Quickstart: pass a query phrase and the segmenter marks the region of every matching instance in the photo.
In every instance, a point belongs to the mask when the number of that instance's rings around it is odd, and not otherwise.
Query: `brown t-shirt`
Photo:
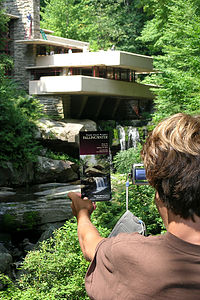
[[[86,286],[86,290],[90,298],[96,300],[139,300],[156,299],[192,300],[196,299],[200,300],[200,246],[188,243],[180,239],[169,233],[162,235],[145,237],[135,233],[130,234],[122,233],[115,237],[105,239],[100,242],[97,247],[95,256],[87,272],[85,282]]]

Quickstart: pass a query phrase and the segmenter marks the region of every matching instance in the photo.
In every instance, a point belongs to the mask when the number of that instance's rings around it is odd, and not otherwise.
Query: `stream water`
[[[0,219],[1,231],[3,227],[6,231],[24,230],[29,229],[34,226],[45,227],[45,224],[60,222],[64,221],[72,216],[71,207],[70,208],[71,202],[67,196],[67,193],[71,191],[80,192],[80,186],[77,181],[73,183],[69,183],[50,183],[44,184],[21,188],[12,189],[0,188]]]

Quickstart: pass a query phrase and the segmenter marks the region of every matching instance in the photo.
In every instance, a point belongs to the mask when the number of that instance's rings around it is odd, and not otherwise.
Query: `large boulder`
[[[54,151],[66,153],[69,155],[75,156],[77,157],[79,153],[79,131],[96,131],[97,127],[95,122],[91,120],[86,120],[64,119],[61,121],[56,121],[48,119],[43,118],[37,123],[38,130],[36,133],[36,137],[44,146],[53,150]]]
[[[96,125],[95,121],[87,120],[63,119],[62,121],[57,121],[44,118],[39,121],[37,125],[38,127],[38,131],[36,135],[37,140],[38,139],[59,140],[64,141],[70,143],[79,143],[79,136],[78,136],[80,131],[95,131],[96,129]]]
[[[9,273],[10,266],[12,262],[12,256],[8,253],[4,253],[0,252],[0,272],[3,273]]]
[[[55,182],[70,182],[79,179],[79,170],[78,165],[71,161],[55,160],[46,157],[38,156],[37,162],[35,164],[31,163],[24,165],[24,167],[18,169],[14,168],[13,164],[9,163],[10,162],[6,163],[4,167],[0,167],[0,187],[7,186],[4,190],[1,187],[0,195],[3,191],[4,196],[6,192],[9,195],[13,194],[13,191],[8,189],[9,186],[22,186],[26,184],[40,183]]]
[[[70,182],[78,179],[79,175],[78,174],[78,166],[74,163],[69,161],[55,160],[44,157],[39,156],[36,164],[35,171],[35,183],[39,183],[56,182]]]
[[[1,186],[22,185],[27,184],[33,181],[34,177],[34,166],[31,162],[26,164],[22,167],[17,169],[17,168],[14,167],[12,163],[8,162],[6,162],[5,161],[4,166],[0,166],[0,186]]]

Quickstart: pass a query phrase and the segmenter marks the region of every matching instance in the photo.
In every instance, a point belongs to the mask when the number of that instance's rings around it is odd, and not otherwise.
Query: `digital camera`
[[[134,185],[144,185],[148,184],[148,182],[146,176],[146,172],[143,164],[133,164],[131,173],[132,181]]]

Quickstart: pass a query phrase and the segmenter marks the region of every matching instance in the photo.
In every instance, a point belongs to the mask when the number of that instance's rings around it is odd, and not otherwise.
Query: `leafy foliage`
[[[140,53],[144,54],[147,50],[142,42],[136,39],[136,38],[140,33],[146,18],[144,13],[140,7],[138,9],[137,2],[120,0],[116,1],[112,0],[106,1],[108,0],[78,0],[80,1],[72,0],[44,0],[41,14],[42,18],[41,26],[48,28],[54,31],[56,35],[68,38],[87,41],[90,42],[91,50],[106,49],[110,48],[114,44],[116,48],[121,50]]]
[[[0,50],[3,50],[5,45],[5,38],[7,31],[7,25],[8,19],[4,13],[4,11],[5,10],[1,9],[1,6],[4,1],[5,0],[0,0]]]
[[[0,0],[0,79],[2,75],[3,75],[12,68],[13,64],[13,62],[11,58],[4,54],[6,39],[8,28],[7,24],[8,20],[8,17],[4,14],[4,10],[1,7],[1,6],[4,1],[5,0]]]
[[[0,56],[0,78],[5,74],[12,69],[13,65],[13,60],[8,56],[3,53],[1,53]]]
[[[140,152],[142,147],[141,144],[138,144],[137,148],[130,148],[127,150],[123,151],[119,151],[115,156],[113,160],[113,163],[115,168],[118,173],[126,173],[126,174],[130,173],[132,165],[135,163],[140,163],[141,161]]]
[[[56,160],[64,160],[64,161],[68,160],[77,164],[79,164],[79,160],[70,156],[69,155],[64,153],[54,152],[49,149],[48,149],[46,153],[45,154],[46,157]]]
[[[153,54],[157,54],[154,59],[155,68],[162,73],[152,76],[150,82],[161,87],[153,90],[156,94],[154,120],[156,122],[165,117],[178,112],[195,113],[200,113],[200,94],[199,83],[200,79],[199,75],[200,57],[200,45],[199,41],[200,31],[199,27],[200,17],[200,6],[198,1],[194,0],[184,1],[186,0],[174,0],[156,1],[152,0],[150,4],[146,4],[146,8],[153,16],[152,20],[148,21],[143,31],[142,36],[142,41],[149,43],[149,48]]]
[[[23,265],[24,274],[19,281],[17,286],[4,277],[3,279],[8,285],[8,289],[5,291],[0,291],[0,298],[7,299],[35,300],[42,299],[46,300],[63,299],[89,299],[86,293],[84,285],[84,277],[89,264],[84,258],[80,249],[77,234],[77,228],[76,221],[74,219],[67,221],[64,226],[54,232],[54,236],[48,240],[41,243],[39,249],[31,252],[25,258]],[[97,227],[102,236],[107,236],[108,231],[99,226]]]
[[[0,135],[0,164],[2,165],[6,162],[12,162],[16,168],[17,167],[22,166],[25,162],[34,161],[37,154],[38,154],[39,146],[34,138],[34,134],[36,126],[34,122],[41,116],[41,106],[37,100],[33,98],[28,96],[23,92],[18,90],[17,86],[9,79],[2,75],[0,78],[0,126],[1,130]]]

